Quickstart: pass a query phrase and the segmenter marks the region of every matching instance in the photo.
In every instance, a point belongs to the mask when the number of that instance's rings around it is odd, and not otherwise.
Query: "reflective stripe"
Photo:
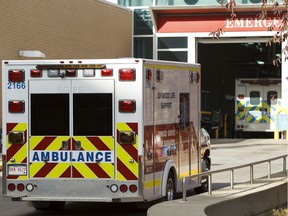
[[[117,153],[117,180],[123,181],[128,180],[137,180],[138,178],[139,173],[138,160],[138,124],[136,123],[131,123],[119,122],[121,123],[117,123],[117,136],[119,135],[119,131],[134,131],[136,135],[136,143],[134,144],[119,144],[118,139],[119,141],[119,137],[117,137],[117,145],[116,149]]]
[[[7,161],[7,165],[12,164],[19,164],[19,163],[23,164],[27,164],[27,123],[8,123],[6,124],[7,132],[6,136],[6,140],[7,158],[6,156]],[[25,136],[25,143],[23,144],[9,144],[8,135],[10,131],[23,131]],[[21,175],[13,176],[9,175],[8,174],[7,179],[14,179],[23,180],[27,179],[27,176],[25,175],[19,176]],[[15,162],[11,162],[11,159],[15,160],[13,161]]]

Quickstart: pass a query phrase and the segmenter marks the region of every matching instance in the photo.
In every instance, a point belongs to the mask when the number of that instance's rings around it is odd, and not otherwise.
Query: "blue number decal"
[[[26,87],[25,82],[8,82],[7,87],[7,89],[25,89]]]

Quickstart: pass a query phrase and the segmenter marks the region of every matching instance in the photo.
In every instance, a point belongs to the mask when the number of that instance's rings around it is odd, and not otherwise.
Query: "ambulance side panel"
[[[199,160],[198,156],[199,144],[199,122],[200,88],[199,83],[191,83],[191,73],[195,71],[200,74],[200,69],[198,65],[194,67],[181,64],[156,63],[146,62],[145,69],[146,76],[144,85],[144,101],[146,102],[144,106],[144,161],[145,165],[144,176],[144,195],[145,199],[149,200],[153,197],[161,197],[165,196],[166,181],[170,172],[174,177],[176,191],[182,191],[182,186],[181,181],[184,176],[194,174],[199,172]],[[196,180],[194,186],[198,185]]]

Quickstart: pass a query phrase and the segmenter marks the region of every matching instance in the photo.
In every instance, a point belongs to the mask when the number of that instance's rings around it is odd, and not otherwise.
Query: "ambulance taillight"
[[[25,102],[22,100],[12,100],[8,102],[8,107],[9,113],[24,113],[25,111]]]
[[[244,99],[244,95],[242,94],[241,94],[237,96],[239,100],[240,98],[240,100]]]
[[[65,76],[68,77],[77,77],[77,69],[66,69],[65,72]]]
[[[31,69],[30,72],[30,76],[33,78],[37,78],[42,77],[42,70],[38,69]]]
[[[17,70],[13,69],[15,70],[9,70],[9,73],[8,78],[9,82],[24,82],[25,78],[25,75],[24,70]]]
[[[120,100],[119,103],[119,112],[122,113],[135,113],[136,111],[136,101],[134,100]]]
[[[136,73],[135,69],[131,68],[132,69],[120,69],[119,72],[119,80],[122,81],[135,81],[136,79]]]
[[[106,69],[101,69],[101,76],[105,77],[106,76],[113,76],[113,69],[105,68]]]

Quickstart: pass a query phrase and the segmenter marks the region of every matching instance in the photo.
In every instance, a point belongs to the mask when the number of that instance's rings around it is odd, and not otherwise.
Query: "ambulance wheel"
[[[65,202],[55,201],[51,202],[34,202],[32,203],[33,207],[37,210],[62,210],[65,205]]]
[[[175,183],[174,178],[172,173],[170,171],[167,181],[166,188],[166,192],[165,201],[169,201],[174,199],[175,195]]]

